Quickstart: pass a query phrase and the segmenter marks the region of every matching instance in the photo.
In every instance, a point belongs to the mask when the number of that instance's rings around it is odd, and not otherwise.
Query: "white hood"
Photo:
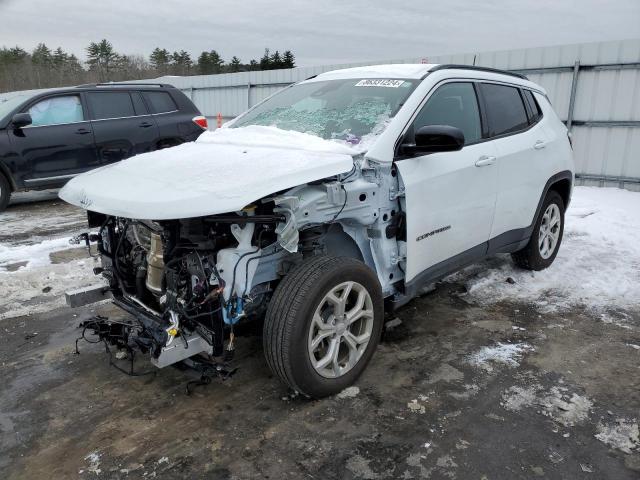
[[[348,146],[303,133],[285,131],[272,127],[250,126],[236,129],[225,128],[205,133],[195,142],[144,154],[82,174],[69,181],[59,193],[60,198],[71,204],[93,211],[126,218],[160,220],[187,218],[234,212],[268,195],[302,184],[347,172],[353,168],[353,156],[356,152]]]

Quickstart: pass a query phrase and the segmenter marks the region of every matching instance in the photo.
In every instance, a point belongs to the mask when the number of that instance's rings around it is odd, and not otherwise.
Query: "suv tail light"
[[[203,129],[206,130],[208,129],[208,123],[206,117],[202,116],[197,116],[192,119],[194,123]]]

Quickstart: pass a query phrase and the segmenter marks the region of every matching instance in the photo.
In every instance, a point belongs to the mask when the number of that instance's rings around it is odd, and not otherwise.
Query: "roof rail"
[[[434,67],[429,71],[432,72],[448,69],[454,69],[473,70],[506,75],[528,80],[526,76],[522,74],[510,71],[486,67],[468,65],[458,64],[441,64]]]
[[[161,83],[155,83],[133,82],[109,82],[107,83],[97,83],[85,84],[76,86],[76,88],[101,87],[125,87],[132,86],[149,87],[149,86],[161,88],[166,88],[171,87],[170,85]]]

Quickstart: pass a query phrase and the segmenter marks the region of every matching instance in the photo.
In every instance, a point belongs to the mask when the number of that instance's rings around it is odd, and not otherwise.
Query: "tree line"
[[[86,49],[87,59],[83,61],[59,47],[53,50],[43,43],[38,44],[34,50],[29,52],[18,46],[10,48],[4,47],[0,48],[0,92],[65,86],[89,83],[148,79],[165,75],[201,75],[247,71],[268,70],[295,67],[295,56],[289,49],[281,53],[277,50],[272,53],[269,48],[265,49],[263,56],[245,63],[235,55],[227,63],[216,50],[204,51],[194,60],[188,52],[184,50],[171,52],[164,48],[155,48],[147,58],[141,55],[126,55],[117,52],[108,40],[104,39],[98,42],[91,42]]]

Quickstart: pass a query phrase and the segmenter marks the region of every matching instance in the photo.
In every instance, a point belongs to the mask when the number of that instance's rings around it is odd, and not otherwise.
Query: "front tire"
[[[8,181],[4,175],[0,172],[0,212],[3,212],[5,210],[9,203],[11,195],[11,190],[10,185]]]
[[[553,262],[558,252],[563,236],[565,213],[565,207],[563,199],[557,191],[549,191],[542,206],[539,217],[536,221],[530,240],[526,247],[512,255],[514,262],[520,267],[525,269],[537,271],[542,270],[550,266]]]
[[[383,299],[380,285],[374,272],[362,262],[347,257],[317,257],[304,262],[286,275],[278,286],[270,303],[265,317],[263,343],[266,360],[272,372],[291,388],[309,397],[320,398],[337,393],[355,382],[367,366],[380,339],[383,322]]]

